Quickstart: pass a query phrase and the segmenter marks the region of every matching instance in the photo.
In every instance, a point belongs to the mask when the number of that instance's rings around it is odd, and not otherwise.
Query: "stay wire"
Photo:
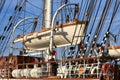
[[[105,24],[105,21],[108,15],[113,1],[111,1],[110,4],[109,3],[107,10],[106,8],[106,13],[103,17],[103,20],[101,21],[100,28],[97,34],[96,41],[98,41],[98,38],[102,29],[103,29],[103,25]],[[96,42],[95,41],[95,43],[96,43]]]
[[[87,6],[85,12],[84,11],[84,15],[86,11],[88,14],[90,13],[93,13],[94,11],[95,5],[96,7],[96,1],[98,0],[93,0],[89,3],[88,8],[87,10]],[[87,17],[90,16],[94,15],[92,14],[88,15],[88,16],[86,14],[88,23],[86,24],[89,24],[91,22],[89,22],[91,17],[89,18]],[[91,6],[89,5],[94,5],[94,7],[90,10],[88,9],[91,9],[89,7]],[[87,32],[87,28],[85,31],[85,36]],[[86,35],[83,40],[84,41],[85,41]],[[91,12],[87,12],[89,11],[90,11]],[[92,3],[94,4],[91,4]],[[84,20],[84,17],[83,18]],[[87,25],[87,26],[88,26],[89,25]]]
[[[12,29],[9,29],[9,31],[6,31],[6,33],[3,34],[7,35],[8,37],[3,41],[3,43],[6,43],[6,45],[2,44],[1,45],[6,46],[8,45],[8,42],[9,42],[10,36],[12,32]],[[12,19],[8,24],[12,22],[12,23],[15,23],[15,20],[18,19],[16,18],[17,16],[20,15],[21,12],[19,12],[19,7],[18,10],[15,10],[14,14],[13,15],[15,16]],[[4,47],[0,48],[0,52],[1,50],[6,49]],[[21,5],[22,3],[21,1],[19,5]],[[13,26],[13,24],[11,26]],[[9,27],[12,28],[12,27]],[[22,11],[22,10],[21,10]],[[17,12],[18,12],[18,13]],[[19,13],[19,14],[18,13]],[[15,15],[16,14],[16,15]],[[16,19],[15,18],[16,18]],[[9,34],[8,34],[9,33]],[[3,54],[2,55],[3,55]]]
[[[39,7],[27,0],[27,3],[36,8],[42,11],[43,11],[43,9]]]
[[[111,1],[109,0],[109,2],[107,2],[106,6],[105,4],[105,7],[101,16],[101,19],[100,19],[96,29],[95,32],[94,37],[93,35],[94,39],[93,37],[92,42],[95,41],[96,41],[97,37],[96,37],[99,33],[102,27],[102,25],[105,19],[105,17],[107,14],[108,9]],[[91,44],[92,44],[93,43],[91,43]]]
[[[10,7],[12,0],[9,2],[11,3],[9,3],[7,8],[0,22],[0,26],[4,25],[2,24],[8,11]]]
[[[101,29],[101,25],[103,24],[103,20],[104,20],[107,13],[107,11],[109,7],[111,0],[107,0],[105,4],[105,6],[102,12],[101,19],[100,18],[99,22],[97,26],[99,28],[96,28],[95,32],[89,47],[87,51],[86,49],[85,56],[86,58],[90,52],[91,48],[95,43],[94,42],[96,41],[97,37],[98,34]]]
[[[100,7],[102,0],[100,0],[100,2],[97,9],[95,16],[95,17],[92,24],[90,25],[92,26],[88,35],[87,40],[87,44],[89,41],[90,37],[93,30],[94,25],[96,20],[97,20],[97,16],[100,9]]]
[[[112,17],[110,21],[110,23],[108,27],[107,32],[103,38],[102,43],[101,41],[101,45],[104,44],[105,44],[106,40],[106,39],[108,36],[106,35],[109,35],[110,30],[113,20],[114,19],[118,9],[120,5],[120,1],[119,4],[116,0],[115,6],[113,10]],[[117,5],[117,3],[118,3],[118,4]]]

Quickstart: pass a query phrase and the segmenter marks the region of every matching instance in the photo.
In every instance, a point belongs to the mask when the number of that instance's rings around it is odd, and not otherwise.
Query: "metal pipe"
[[[28,17],[26,18],[25,18],[19,21],[13,28],[13,29],[10,42],[10,51],[9,56],[12,56],[13,50],[14,37],[14,33],[17,27],[24,21],[30,19],[36,19],[32,17]],[[11,63],[11,60],[8,62]]]
[[[51,32],[50,41],[50,52],[54,51],[53,50],[53,39],[54,27],[54,22],[56,18],[58,13],[61,12],[59,11],[63,9],[62,8],[66,7],[64,6],[73,5],[77,5],[74,3],[70,3],[72,4],[65,4],[58,8],[53,16],[52,22],[51,26],[52,24],[51,28]]]

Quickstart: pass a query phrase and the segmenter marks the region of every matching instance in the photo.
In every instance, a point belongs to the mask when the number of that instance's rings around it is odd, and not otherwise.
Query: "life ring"
[[[80,69],[79,67],[78,74],[80,75],[84,73],[84,68],[82,66]]]
[[[104,73],[108,73],[109,72],[114,73],[115,69],[114,66],[113,66],[109,64],[103,64],[102,67],[102,72]]]

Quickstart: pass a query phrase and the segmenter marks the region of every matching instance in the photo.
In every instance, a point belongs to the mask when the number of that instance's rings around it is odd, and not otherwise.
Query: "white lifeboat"
[[[120,46],[113,46],[109,47],[109,55],[115,57],[120,57]]]
[[[57,25],[55,26],[54,39],[54,45],[58,47],[66,46],[71,45],[72,42],[73,46],[75,44],[79,44],[81,40],[82,40],[85,35],[85,31],[87,23],[87,21],[79,21],[75,19],[73,22],[65,23],[66,24]],[[27,48],[29,50],[43,50],[47,48],[49,48],[50,40],[50,32],[51,32],[50,28],[46,28],[41,30],[40,30],[36,32],[32,33],[22,36],[18,36],[16,40],[13,42],[24,42],[24,44]]]

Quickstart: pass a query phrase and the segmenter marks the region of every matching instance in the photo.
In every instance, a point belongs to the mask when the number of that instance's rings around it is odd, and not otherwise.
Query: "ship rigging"
[[[3,1],[1,0],[0,3],[1,4],[0,9],[1,20],[0,24],[1,28],[0,39],[0,56],[1,54],[0,63],[0,78],[19,79],[46,79],[44,80],[53,79],[63,79],[94,80],[119,80],[120,78],[120,41],[119,43],[120,37],[119,18],[120,12],[119,14],[120,8],[120,0],[74,0],[76,1],[68,0],[63,0],[59,1],[55,0],[45,0],[43,1],[37,0],[34,2],[31,0],[16,0],[14,3],[12,0],[8,1]],[[13,14],[8,14],[9,10]],[[10,17],[8,19],[7,13]],[[41,3],[42,7],[39,5]]]

